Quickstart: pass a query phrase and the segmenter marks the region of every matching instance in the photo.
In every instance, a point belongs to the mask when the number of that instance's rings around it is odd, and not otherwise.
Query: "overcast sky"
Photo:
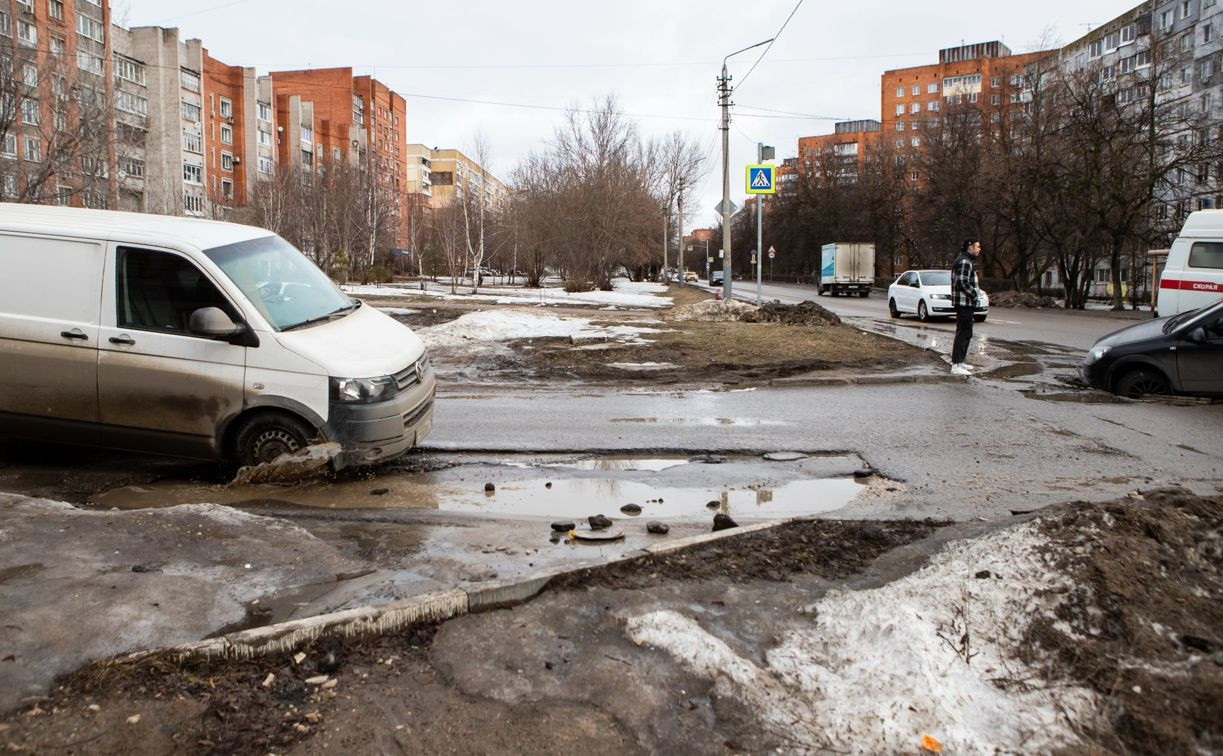
[[[776,35],[798,0],[617,0],[613,2],[530,0],[417,2],[413,0],[203,0],[111,0],[115,22],[128,26],[156,25],[181,28],[185,38],[199,37],[213,56],[231,65],[255,66],[261,74],[277,69],[352,66],[357,74],[371,74],[407,98],[408,141],[471,151],[475,134],[482,131],[490,151],[490,169],[505,181],[520,158],[547,143],[567,108],[613,94],[646,138],[679,130],[709,153],[709,175],[694,199],[696,226],[713,225],[713,207],[721,197],[720,137],[714,84],[723,56]],[[940,48],[999,39],[1017,53],[1035,49],[1044,40],[1065,44],[1138,4],[1116,0],[1032,0],[990,3],[965,0],[842,2],[805,0],[755,69],[745,78],[764,48],[738,55],[727,62],[736,86],[730,144],[732,199],[743,204],[743,166],[754,161],[756,141],[777,146],[778,160],[795,155],[799,136],[830,133],[836,120],[880,117],[880,75],[885,70],[934,63]]]

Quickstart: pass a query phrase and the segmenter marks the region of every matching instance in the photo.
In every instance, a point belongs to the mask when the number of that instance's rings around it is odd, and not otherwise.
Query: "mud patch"
[[[1061,402],[1087,404],[1126,404],[1130,402],[1120,397],[1103,392],[1095,391],[1071,392],[1049,392],[1036,389],[1027,389],[1020,392],[1025,398],[1054,402]]]
[[[1223,573],[1223,497],[1197,497],[1173,490],[1148,493],[1145,501],[1138,498],[1102,504],[1079,504],[1063,514],[1042,519],[1043,534],[1054,544],[1051,555],[1078,585],[1061,605],[1057,620],[1038,618],[1028,631],[1029,662],[1043,667],[1051,678],[1089,684],[1104,700],[1103,713],[1109,725],[1092,735],[1104,750],[1125,753],[1171,753],[1216,752],[1223,748]]]

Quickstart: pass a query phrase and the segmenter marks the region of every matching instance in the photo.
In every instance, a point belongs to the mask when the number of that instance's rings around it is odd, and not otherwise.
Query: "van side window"
[[[1215,242],[1194,242],[1191,248],[1188,260],[1188,266],[1192,268],[1223,269],[1223,243]]]
[[[195,310],[206,307],[218,307],[233,319],[239,320],[236,311],[207,276],[188,260],[174,254],[120,247],[118,251],[117,300],[117,321],[118,327],[187,334],[190,316]]]

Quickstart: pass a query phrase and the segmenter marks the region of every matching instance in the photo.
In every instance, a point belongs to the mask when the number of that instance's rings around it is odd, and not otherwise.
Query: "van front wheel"
[[[239,431],[235,438],[235,446],[234,450],[237,463],[242,466],[252,466],[273,461],[284,454],[295,452],[305,447],[316,434],[315,430],[297,418],[280,414],[264,414],[256,417],[246,423]]]

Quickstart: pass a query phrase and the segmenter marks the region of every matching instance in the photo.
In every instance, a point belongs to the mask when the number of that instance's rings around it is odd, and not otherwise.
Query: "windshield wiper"
[[[358,300],[353,300],[348,304],[323,315],[308,319],[282,328],[281,331],[288,331],[300,328],[316,323],[326,321],[333,319],[359,307],[362,303]]]

